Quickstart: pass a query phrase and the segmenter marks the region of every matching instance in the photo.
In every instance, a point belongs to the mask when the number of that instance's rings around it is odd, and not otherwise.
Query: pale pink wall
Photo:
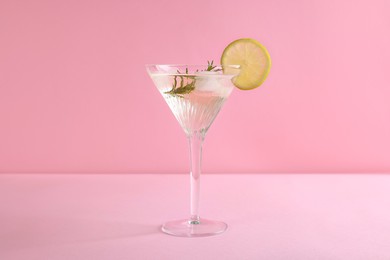
[[[268,47],[274,64],[269,77],[262,88],[249,92],[235,91],[210,130],[204,146],[204,172],[315,172],[390,171],[390,0],[353,1],[287,1],[262,1],[256,0],[224,1],[78,0],[65,1],[55,0],[1,0],[0,5],[0,172],[185,172],[187,168],[187,144],[184,134],[145,72],[144,63],[205,63],[209,59],[218,60],[223,49],[232,40],[242,37],[254,37]]]

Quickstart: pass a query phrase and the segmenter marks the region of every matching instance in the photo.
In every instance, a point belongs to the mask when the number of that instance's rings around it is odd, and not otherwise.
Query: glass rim
[[[206,66],[208,65],[202,64],[189,64],[181,63],[176,64],[162,63],[155,63],[151,64],[145,64],[146,67],[155,66],[171,66],[169,67],[177,66],[187,66],[191,67]],[[213,64],[213,66],[222,67],[233,67],[237,68],[241,67],[241,65],[235,64],[221,65],[223,64]]]
[[[147,67],[152,66],[171,66],[169,67],[178,66],[190,66],[194,67],[203,66],[208,66],[204,64],[200,64],[184,63],[148,63],[144,65]],[[225,65],[219,64],[213,64],[213,66],[222,67],[228,67],[232,66],[234,67],[239,66],[241,65],[235,64],[229,64]]]
[[[200,70],[205,70],[208,66],[204,64],[145,64],[145,66],[149,74],[175,75],[187,75],[187,73],[179,73],[173,72],[175,73],[164,71],[164,66],[166,69],[173,68],[185,68],[194,71],[195,69]],[[239,70],[241,69],[241,65],[229,64],[230,65],[213,64],[214,69],[219,69],[219,71],[223,70],[224,72],[222,75],[236,75],[239,74]],[[220,75],[222,74],[218,74],[215,76],[222,76]],[[159,71],[159,67],[161,67],[161,71]],[[194,72],[190,72],[191,75]]]

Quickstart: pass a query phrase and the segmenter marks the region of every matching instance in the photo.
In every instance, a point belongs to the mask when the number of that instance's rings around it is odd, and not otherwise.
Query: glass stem
[[[191,199],[190,206],[190,219],[189,224],[200,224],[200,219],[198,211],[199,207],[200,182],[201,169],[202,157],[202,146],[204,138],[204,133],[196,131],[188,136],[189,141],[190,155],[190,180],[191,196],[190,201]]]

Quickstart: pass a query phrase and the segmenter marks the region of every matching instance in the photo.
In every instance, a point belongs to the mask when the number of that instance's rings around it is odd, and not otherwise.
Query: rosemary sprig
[[[216,68],[216,66],[213,66],[214,61],[212,59],[211,63],[210,61],[207,61],[208,65],[207,69],[205,70],[208,71],[214,71],[212,70]]]
[[[191,75],[182,75],[182,74],[178,69],[176,73],[181,74],[181,75],[174,76],[174,83],[173,81],[172,89],[169,91],[164,92],[165,94],[169,94],[173,96],[178,96],[176,97],[184,98],[184,96],[183,95],[191,93],[195,88],[195,83],[196,81],[195,76]],[[213,60],[211,62],[207,61],[208,64],[206,69],[202,71],[212,71],[217,72],[222,70],[220,69],[215,69],[216,67]],[[185,74],[188,74],[188,68],[185,69]]]
[[[214,69],[217,67],[213,65],[214,61],[212,59],[211,63],[209,60],[208,62],[208,66],[206,70],[206,71],[210,71],[215,72],[222,71],[222,69]]]
[[[174,76],[174,81],[171,90],[164,93],[183,98],[185,97],[183,95],[191,93],[195,88],[195,76],[189,75],[188,76],[178,75],[179,76]],[[187,67],[184,74],[188,74],[188,68]],[[177,71],[178,74],[182,74],[178,69]],[[177,85],[180,84],[180,86]]]

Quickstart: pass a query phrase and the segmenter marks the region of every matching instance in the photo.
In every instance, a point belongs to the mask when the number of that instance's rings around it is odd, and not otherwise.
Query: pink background
[[[355,1],[261,1],[257,0],[225,1],[118,1],[89,0],[53,1],[1,0],[0,5],[0,172],[187,172],[187,143],[183,132],[145,72],[144,63],[206,63],[210,58],[218,61],[225,46],[236,38],[247,37],[256,38],[269,49],[273,62],[270,76],[262,88],[249,92],[235,91],[209,131],[204,148],[204,172],[385,172],[390,170],[390,88],[389,81],[390,55],[390,2],[385,0]]]

